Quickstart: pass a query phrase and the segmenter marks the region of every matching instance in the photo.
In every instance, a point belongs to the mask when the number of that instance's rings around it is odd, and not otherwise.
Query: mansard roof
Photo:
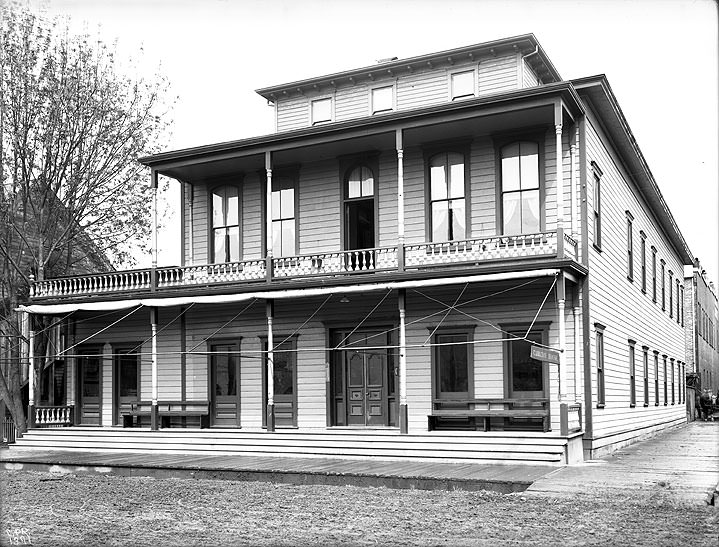
[[[257,89],[257,93],[273,103],[277,98],[294,94],[302,94],[329,87],[336,87],[342,85],[352,85],[360,81],[372,81],[430,67],[450,66],[455,63],[488,56],[494,56],[510,52],[522,53],[527,56],[527,61],[544,84],[557,82],[563,80],[542,48],[534,35],[530,33],[518,36],[491,41],[403,59],[392,59],[369,66]]]

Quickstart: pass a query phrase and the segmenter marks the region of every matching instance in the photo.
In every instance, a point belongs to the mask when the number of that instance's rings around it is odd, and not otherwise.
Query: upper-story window
[[[333,121],[333,101],[331,97],[326,97],[317,99],[311,101],[311,124],[314,125]]]
[[[641,289],[643,293],[646,293],[647,287],[647,275],[646,252],[646,241],[647,235],[642,231],[640,231],[641,241]]]
[[[669,289],[669,318],[673,318],[674,301],[673,290],[673,273],[670,269],[668,273],[669,277],[668,285]]]
[[[597,249],[601,249],[601,178],[602,174],[598,167],[593,162],[594,177],[593,210],[593,229],[594,227],[593,240],[594,245]]]
[[[237,187],[227,185],[216,188],[212,191],[212,262],[219,263],[236,261],[240,260],[239,201],[239,192]]]
[[[520,141],[501,147],[501,195],[502,217],[502,233],[507,234],[521,234],[541,232],[540,193],[539,156],[539,147],[536,142],[528,141]]]
[[[272,178],[272,201],[271,205],[273,254],[277,257],[292,256],[296,254],[296,209],[295,204],[296,192],[294,178],[287,176],[277,176]]]
[[[657,249],[653,246],[651,247],[652,255],[652,296],[653,302],[657,303]]]
[[[429,158],[430,212],[430,217],[432,241],[445,241],[466,239],[467,216],[465,180],[465,155],[457,152],[444,153],[436,154]]]
[[[664,260],[665,259],[661,259],[661,296],[662,310],[664,311],[666,308],[666,264]]]
[[[473,97],[476,95],[476,73],[474,69],[461,71],[450,73],[450,100]]]
[[[632,214],[628,211],[626,211],[626,215],[627,237],[627,278],[631,281],[633,281],[634,266],[633,253],[633,222],[634,218]]]
[[[394,110],[394,86],[388,86],[378,87],[371,89],[371,114],[375,114],[385,112],[390,112]]]

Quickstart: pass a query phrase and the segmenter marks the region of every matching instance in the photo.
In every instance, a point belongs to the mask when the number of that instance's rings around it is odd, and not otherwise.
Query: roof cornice
[[[378,79],[395,76],[401,73],[410,73],[418,70],[470,60],[484,56],[494,56],[506,51],[520,52],[532,55],[532,61],[538,61],[535,67],[544,83],[551,83],[563,80],[532,33],[521,35],[408,58],[379,62],[374,65],[257,89],[257,93],[271,102],[282,96],[317,92],[322,88],[330,87],[335,88],[341,85],[353,85],[359,81],[374,81]]]

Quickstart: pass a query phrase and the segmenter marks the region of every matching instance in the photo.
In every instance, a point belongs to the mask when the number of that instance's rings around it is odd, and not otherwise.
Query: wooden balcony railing
[[[46,428],[71,426],[73,423],[73,405],[65,405],[61,406],[41,406],[35,407],[35,416],[34,423],[35,427]]]
[[[278,279],[356,275],[405,270],[409,271],[432,268],[475,265],[486,262],[541,257],[569,258],[578,261],[577,242],[561,230],[533,234],[507,235],[456,241],[409,244],[400,247],[384,247],[273,258],[268,271],[268,259],[258,259],[227,263],[198,265],[115,272],[45,280],[33,283],[29,291],[32,298],[51,298],[120,293],[165,291],[185,287],[206,287],[228,283],[267,282]]]

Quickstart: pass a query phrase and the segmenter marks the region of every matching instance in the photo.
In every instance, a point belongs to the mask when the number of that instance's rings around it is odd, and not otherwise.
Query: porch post
[[[574,396],[575,402],[580,402],[579,389],[580,361],[579,359],[580,345],[579,341],[580,323],[580,298],[577,291],[577,301],[573,309],[573,326],[574,332],[573,336],[574,348]]]
[[[398,271],[404,271],[405,265],[405,254],[404,250],[405,238],[404,196],[403,193],[403,129],[396,129],[396,144],[398,163],[397,195],[398,209],[397,220],[398,218],[398,245],[397,249]]]
[[[151,360],[152,358],[151,368],[151,430],[158,430],[159,421],[158,410],[158,389],[157,336],[157,307],[150,307],[151,331]]]
[[[399,289],[398,294],[399,318],[399,404],[399,418],[400,434],[408,434],[408,411],[406,387],[406,378],[407,374],[406,367],[406,327],[405,323],[406,317],[406,294],[405,289]]]
[[[556,146],[556,174],[557,178],[556,183],[557,219],[557,229],[564,229],[564,197],[563,174],[563,157],[562,134],[562,104],[560,100],[555,106],[555,124]]]
[[[267,300],[266,304],[267,324],[268,331],[267,338],[267,345],[268,349],[267,358],[267,369],[266,373],[267,383],[267,404],[266,415],[267,431],[272,433],[275,429],[274,394],[274,370],[273,361],[274,357],[273,346],[273,326],[274,304],[272,300]]]
[[[570,205],[570,232],[573,238],[575,237],[576,231],[576,176],[577,171],[575,163],[577,152],[577,143],[576,145],[578,129],[576,132],[575,130],[574,140],[570,145],[570,197],[571,200]]]
[[[266,244],[266,278],[269,283],[272,279],[273,275],[273,246],[272,223],[272,153],[266,150],[265,155],[266,183]]]
[[[566,339],[565,310],[565,281],[564,276],[560,274],[557,283],[557,316],[559,331],[559,353],[558,378],[559,383],[558,396],[558,400],[562,401],[566,394]]]
[[[28,335],[29,346],[28,347],[28,404],[27,427],[28,429],[35,426],[35,385],[36,381],[35,366],[35,352],[34,347],[35,337],[35,333],[32,314],[28,313],[27,318],[29,328]]]
[[[152,255],[151,278],[151,291],[155,292],[157,285],[157,271],[156,271],[158,264],[158,217],[157,204],[158,182],[158,174],[156,170],[152,168],[151,173],[151,182],[152,194],[151,198],[152,220]]]

